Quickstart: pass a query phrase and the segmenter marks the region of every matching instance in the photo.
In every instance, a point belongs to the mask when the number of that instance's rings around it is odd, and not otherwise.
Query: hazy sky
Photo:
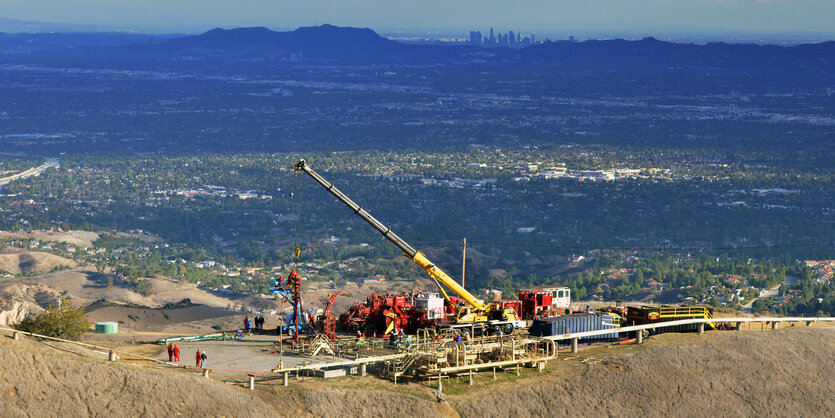
[[[0,0],[0,17],[25,20],[78,23],[148,30],[196,29],[206,27],[266,26],[277,30],[325,23],[376,28],[416,28],[478,29],[485,31],[492,25],[498,30],[516,29],[525,31],[536,30],[656,30],[670,32],[680,30],[706,30],[760,32],[835,31],[835,0],[388,0],[57,0]]]

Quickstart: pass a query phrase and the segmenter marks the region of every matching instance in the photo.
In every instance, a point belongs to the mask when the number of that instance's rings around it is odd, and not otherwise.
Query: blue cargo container
[[[614,320],[613,316],[606,314],[575,314],[563,316],[540,319],[535,319],[529,329],[530,334],[536,336],[550,336],[600,330],[615,329],[619,328],[619,324]],[[606,341],[617,340],[619,337],[619,332],[615,332],[594,336],[584,337],[579,339],[583,342]]]

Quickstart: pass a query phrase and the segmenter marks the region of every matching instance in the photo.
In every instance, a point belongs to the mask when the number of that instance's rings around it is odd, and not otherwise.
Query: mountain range
[[[51,61],[112,62],[139,61],[145,62],[251,60],[274,62],[293,61],[341,63],[388,63],[393,62],[430,64],[436,62],[508,62],[616,69],[641,68],[716,67],[789,72],[795,70],[835,73],[835,42],[790,46],[715,43],[693,44],[665,42],[650,37],[638,41],[618,40],[592,40],[581,42],[557,41],[534,45],[519,49],[503,48],[485,48],[469,45],[426,45],[406,44],[381,37],[371,29],[322,25],[313,27],[302,27],[292,31],[278,32],[261,27],[229,29],[214,29],[194,36],[152,36],[131,38],[123,34],[113,34],[114,40],[108,44],[105,34],[85,40],[54,33],[51,41],[47,41],[48,34],[37,34],[41,47],[15,50],[15,43],[32,43],[31,35],[0,35],[0,52],[23,52],[36,59]]]

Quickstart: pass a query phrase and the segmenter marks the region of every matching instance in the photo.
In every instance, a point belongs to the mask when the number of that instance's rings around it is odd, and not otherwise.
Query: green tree
[[[153,287],[151,282],[145,279],[136,280],[134,288],[136,292],[141,294],[145,296],[149,295],[151,292]]]
[[[58,306],[50,304],[47,308],[45,312],[33,317],[28,317],[18,324],[16,328],[23,331],[59,338],[71,340],[78,340],[84,333],[88,331],[90,324],[81,308],[74,308],[70,302],[64,302],[62,306]]]

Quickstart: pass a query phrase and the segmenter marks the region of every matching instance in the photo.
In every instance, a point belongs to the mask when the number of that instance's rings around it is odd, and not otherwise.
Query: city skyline
[[[382,31],[460,31],[463,38],[471,28],[500,28],[504,34],[508,30],[549,35],[571,33],[621,33],[625,32],[670,34],[683,32],[798,33],[834,33],[831,23],[835,17],[835,2],[822,0],[558,0],[521,0],[513,3],[493,0],[474,1],[404,0],[394,4],[380,0],[359,0],[348,5],[334,0],[312,0],[303,4],[281,0],[254,0],[241,5],[213,0],[183,0],[176,2],[150,0],[140,3],[117,0],[58,1],[54,0],[0,0],[0,18],[39,22],[53,22],[95,26],[110,30],[132,30],[148,32],[197,32],[214,27],[264,26],[277,30],[328,23],[340,26],[370,27]]]

